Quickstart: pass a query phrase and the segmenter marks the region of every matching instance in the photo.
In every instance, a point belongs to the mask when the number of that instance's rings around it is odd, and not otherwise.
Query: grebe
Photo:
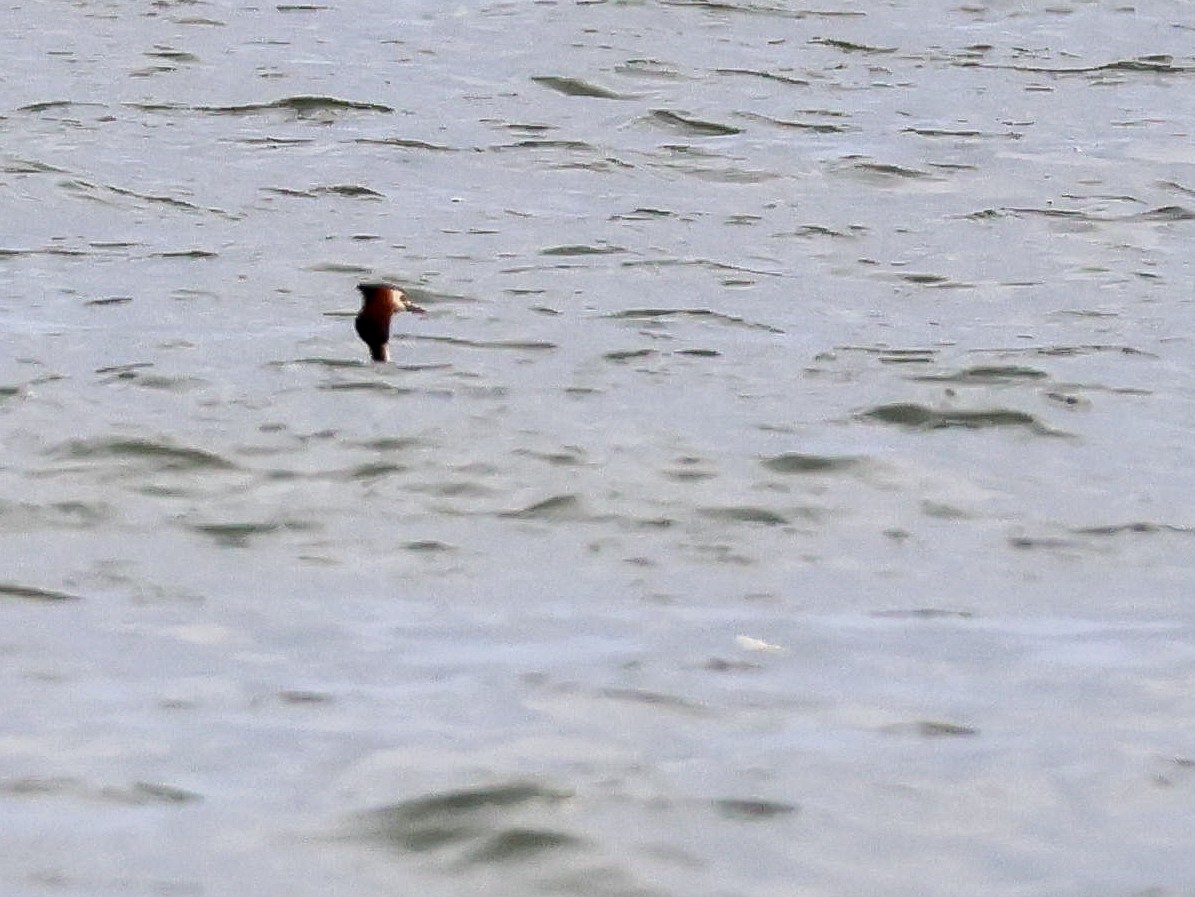
[[[383,362],[390,360],[388,347],[391,319],[394,314],[403,310],[424,315],[426,310],[407,299],[402,291],[393,285],[385,282],[368,282],[357,285],[363,297],[363,305],[355,321],[356,332],[369,348],[372,361]]]

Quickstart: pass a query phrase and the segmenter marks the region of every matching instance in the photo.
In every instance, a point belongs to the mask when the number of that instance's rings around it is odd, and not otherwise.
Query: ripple
[[[1002,215],[1023,216],[1037,216],[1049,218],[1074,220],[1086,222],[1118,222],[1169,223],[1195,220],[1195,211],[1180,205],[1166,205],[1140,212],[1123,215],[1113,215],[1099,214],[1079,209],[1065,209],[1050,207],[1003,207],[998,210],[989,209],[973,213],[967,217],[979,218],[986,217],[998,217]]]
[[[929,273],[915,273],[911,272],[896,274],[897,278],[906,282],[918,285],[946,289],[944,288],[957,289],[973,288],[973,284],[953,280],[945,275]]]
[[[14,174],[65,173],[65,170],[39,161],[11,157],[0,164],[0,173]]]
[[[353,468],[345,474],[346,479],[354,480],[371,481],[392,475],[406,472],[411,469],[406,465],[387,462],[374,462],[359,465]]]
[[[38,113],[53,110],[63,109],[77,106],[84,107],[95,107],[104,108],[102,103],[79,102],[68,100],[51,100],[32,103],[23,106],[17,107],[16,112],[23,112]]]
[[[640,349],[638,350],[623,350],[604,353],[602,357],[607,360],[617,362],[622,362],[653,357],[658,354],[655,350],[647,349]]]
[[[663,219],[675,217],[677,213],[667,210],[643,207],[638,207],[629,212],[616,214],[611,216],[609,220],[616,221],[645,221]]]
[[[33,529],[42,527],[53,528],[90,529],[109,522],[114,516],[112,509],[104,504],[91,504],[79,501],[65,501],[42,505],[27,502],[15,503],[0,501],[0,526],[5,532],[26,533]]]
[[[728,136],[742,133],[742,129],[721,123],[699,119],[667,110],[658,109],[651,112],[648,121],[671,131],[694,137],[705,137]]]
[[[1130,523],[1078,528],[1072,531],[1078,534],[1102,536],[1116,536],[1126,534],[1141,534],[1178,533],[1188,535],[1195,534],[1195,528],[1184,526],[1139,521]]]
[[[260,192],[281,196],[296,198],[308,198],[312,199],[316,198],[315,193],[309,190],[304,190],[292,188],[264,186],[258,188]]]
[[[552,522],[565,522],[584,521],[592,519],[584,510],[579,496],[572,494],[561,494],[539,501],[516,511],[501,512],[498,516],[507,518],[525,520],[544,520]]]
[[[1134,220],[1152,222],[1168,222],[1187,221],[1195,219],[1195,212],[1183,206],[1169,205],[1130,215],[1118,220]]]
[[[1006,409],[972,410],[951,410],[939,411],[916,403],[895,403],[879,406],[861,413],[859,417],[913,429],[932,430],[959,428],[964,429],[976,429],[1022,427],[1041,435],[1059,436],[1064,435],[1043,425],[1032,414]]]
[[[1095,217],[1082,210],[1075,210],[1045,207],[1041,208],[1033,207],[1003,207],[999,212],[1014,215],[1033,215],[1050,218],[1061,219],[1072,219],[1084,221],[1095,221]]]
[[[763,459],[761,463],[765,468],[776,473],[787,474],[801,474],[826,472],[843,470],[857,466],[860,462],[858,458],[847,456],[827,456],[796,453],[787,453]]]
[[[55,454],[64,457],[84,459],[111,458],[150,462],[156,469],[166,471],[231,470],[237,466],[216,453],[153,440],[152,439],[101,439],[72,441],[55,450]]]
[[[212,524],[192,524],[191,528],[197,532],[212,537],[223,547],[236,548],[246,548],[254,537],[288,531],[310,531],[318,528],[314,524],[298,521],[279,521],[275,522],[236,522]]]
[[[670,64],[651,58],[629,59],[624,63],[615,66],[614,71],[619,74],[639,77],[644,79],[663,80],[678,80],[682,77],[677,69]]]
[[[202,801],[201,795],[176,786],[153,782],[138,781],[125,786],[93,786],[77,778],[63,777],[44,778],[36,777],[25,777],[0,781],[0,793],[28,798],[35,797],[62,797],[133,806],[160,805],[179,805]]]
[[[458,152],[459,150],[455,147],[440,144],[436,144],[417,139],[394,137],[386,138],[358,138],[355,142],[363,144],[369,144],[398,147],[396,148],[423,150],[437,152]]]
[[[962,725],[939,721],[918,721],[911,723],[900,723],[881,727],[880,731],[886,734],[905,736],[913,736],[930,739],[935,738],[946,738],[969,737],[979,734],[977,729]]]
[[[825,237],[840,239],[857,237],[866,230],[859,226],[852,226],[845,230],[838,230],[822,225],[809,224],[801,226],[792,231],[774,233],[772,237],[792,237],[800,239],[811,239]]]
[[[157,253],[153,253],[153,257],[168,259],[189,259],[204,260],[218,257],[218,252],[196,248],[191,249],[167,251]]]
[[[785,332],[771,325],[750,321],[741,317],[703,308],[678,308],[674,309],[652,308],[631,308],[604,315],[608,318],[633,320],[646,319],[657,319],[673,317],[689,317],[707,319],[717,322],[780,334]]]
[[[119,197],[136,199],[152,204],[162,205],[187,211],[213,213],[229,220],[239,220],[241,216],[216,207],[205,207],[173,195],[148,193],[112,184],[99,184],[79,178],[69,178],[58,182],[58,187],[68,192],[84,196],[102,202],[106,202],[102,195],[108,193]]]
[[[881,364],[928,364],[933,363],[937,356],[937,350],[917,348],[895,348],[883,346],[859,346],[846,345],[837,347],[838,351],[851,352],[859,352],[877,357]]]
[[[423,439],[416,437],[384,437],[365,441],[358,444],[363,448],[379,451],[402,451],[424,447],[428,444]]]
[[[641,704],[679,711],[689,714],[705,715],[707,711],[703,706],[687,699],[675,695],[638,688],[604,688],[599,690],[598,694],[604,698],[637,704]]]
[[[704,258],[660,257],[660,258],[629,260],[621,262],[622,266],[630,268],[635,267],[652,268],[694,266],[716,271],[724,271],[780,278],[785,276],[783,272],[773,270],[759,269]],[[778,329],[773,332],[784,332]]]
[[[977,130],[963,129],[949,129],[921,127],[908,127],[903,129],[902,133],[911,133],[918,136],[929,137],[972,138],[983,136],[981,132]]]
[[[362,111],[386,113],[394,113],[394,108],[382,104],[342,99],[328,96],[310,95],[298,95],[283,98],[267,103],[257,103],[223,106],[201,106],[191,107],[194,111],[218,115],[255,115],[260,113],[280,110],[293,113],[297,118],[308,118],[347,111]]]
[[[843,164],[831,169],[836,172],[866,183],[879,186],[894,185],[903,182],[919,180],[935,180],[936,176],[925,171],[895,164],[878,162],[858,156],[849,156],[842,159]]]
[[[781,73],[743,68],[718,68],[713,71],[721,75],[736,75],[749,76],[796,86],[809,86],[811,82],[807,79]]]
[[[547,351],[558,349],[555,343],[544,341],[516,340],[475,340],[453,337],[411,334],[405,337],[412,340],[421,340],[441,343],[461,347],[483,349]]]
[[[841,17],[860,16],[864,13],[849,11],[843,12],[799,9],[795,10],[782,6],[756,2],[737,3],[726,0],[659,0],[662,6],[690,7],[709,10],[720,13],[734,13],[757,16],[790,19],[803,19],[810,16],[825,17]]]
[[[786,517],[769,509],[752,506],[732,506],[728,507],[704,508],[699,512],[706,517],[727,522],[760,524],[770,526],[787,525],[790,521]]]
[[[188,52],[179,50],[165,46],[159,46],[150,51],[145,51],[142,55],[150,58],[161,59],[173,62],[184,62],[193,63],[201,61],[200,57]]]
[[[825,122],[810,122],[787,119],[783,119],[756,113],[737,113],[740,117],[779,127],[799,130],[815,134],[833,134],[844,133],[857,129],[851,126]]]
[[[933,374],[923,374],[910,377],[910,380],[930,382],[946,382],[962,384],[1004,383],[1046,379],[1050,376],[1045,372],[1034,368],[1012,365],[1004,366],[975,366],[951,373]]]
[[[202,388],[208,385],[207,381],[198,378],[182,376],[170,376],[151,373],[135,368],[145,367],[150,365],[129,365],[111,369],[105,369],[96,372],[108,374],[101,382],[108,383],[124,383],[143,388],[171,392],[183,393]]]
[[[427,554],[434,554],[453,553],[457,551],[455,547],[449,544],[436,540],[417,540],[403,544],[403,548],[408,551]]]
[[[1021,551],[1042,550],[1050,551],[1068,549],[1074,549],[1080,547],[1076,541],[1062,538],[1047,536],[1030,536],[1018,535],[1008,537],[1007,541],[1010,547]]]
[[[569,77],[555,76],[534,76],[531,80],[536,83],[551,90],[570,96],[610,99],[626,99],[623,95],[581,79]]]
[[[1156,354],[1130,346],[1111,344],[1084,344],[1080,345],[1059,345],[1039,347],[1031,351],[1039,355],[1054,357],[1065,357],[1104,353],[1117,353],[1154,359],[1158,358]]]
[[[356,359],[313,357],[303,357],[287,361],[277,361],[268,363],[273,367],[283,367],[290,364],[303,365],[311,365],[335,369],[348,368],[359,369],[366,366],[367,362]]]
[[[1195,73],[1195,66],[1174,65],[1173,57],[1168,54],[1153,54],[1132,59],[1118,60],[1112,62],[1087,66],[1034,66],[1011,64],[972,63],[973,67],[1011,70],[1015,71],[1061,75],[1070,74],[1086,74],[1112,72],[1171,74],[1188,74]]]
[[[910,609],[893,609],[870,612],[869,616],[882,619],[972,619],[976,615],[970,611],[965,611],[936,608],[914,608]]]
[[[368,381],[349,381],[336,383],[320,384],[317,388],[322,391],[349,392],[374,392],[397,396],[406,396],[414,394],[418,391],[409,387],[402,387],[383,380],[370,380]]]
[[[576,446],[567,446],[558,451],[543,452],[526,449],[515,449],[513,455],[530,457],[544,462],[552,466],[567,467],[576,467],[585,466],[589,463],[586,459],[584,449]]]
[[[376,200],[385,198],[384,194],[362,185],[348,184],[318,186],[311,189],[310,193],[314,195],[318,194],[331,195],[350,198],[360,198]]]
[[[82,600],[79,595],[35,587],[26,586],[12,583],[0,583],[0,597],[8,597],[40,602],[56,602]]]
[[[521,809],[557,805],[573,797],[572,793],[535,784],[516,783],[438,793],[365,812],[356,818],[354,827],[359,835],[408,851],[421,853],[438,850],[455,844],[470,843],[477,845],[470,861],[483,862],[504,861],[578,843],[579,839],[562,832],[504,824],[504,818]]]
[[[794,814],[799,809],[796,805],[768,800],[732,798],[714,801],[714,806],[719,814],[731,819],[750,821],[758,821]]]
[[[879,47],[837,39],[816,37],[807,42],[811,44],[824,46],[850,53],[862,53],[872,55],[890,54],[896,52],[897,47]]]
[[[550,247],[540,251],[540,255],[547,256],[570,256],[601,255],[623,253],[627,251],[622,247],[603,244],[599,245],[571,244]]]
[[[38,249],[20,249],[9,247],[0,247],[0,258],[13,258],[25,256],[53,256],[78,257],[98,254],[64,247],[52,246]]]

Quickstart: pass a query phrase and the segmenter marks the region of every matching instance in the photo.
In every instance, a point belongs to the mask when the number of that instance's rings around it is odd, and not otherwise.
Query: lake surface
[[[601,897],[876,894],[1155,897],[1195,893],[1195,505],[1192,233],[1195,229],[1195,22],[1188,3],[788,3],[781,0],[266,4],[108,1],[8,6],[0,84],[0,696],[0,878],[8,895],[595,895]],[[430,313],[395,318],[394,363],[373,366],[351,328],[359,280],[393,279]]]

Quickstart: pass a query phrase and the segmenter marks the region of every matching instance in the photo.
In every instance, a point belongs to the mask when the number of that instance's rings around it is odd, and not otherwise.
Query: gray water
[[[0,30],[0,619],[0,893],[18,895],[1012,895],[1195,894],[1195,551],[1190,243],[1195,215],[1195,21],[1189,3],[849,2],[333,2],[292,5],[114,1],[9,5]],[[431,313],[397,318],[392,365],[371,365],[351,329],[357,281],[396,280]]]

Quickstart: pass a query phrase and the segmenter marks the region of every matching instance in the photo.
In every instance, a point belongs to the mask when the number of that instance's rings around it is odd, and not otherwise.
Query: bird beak
[[[426,309],[414,303],[404,299],[404,306],[405,310],[418,314],[427,314]]]

